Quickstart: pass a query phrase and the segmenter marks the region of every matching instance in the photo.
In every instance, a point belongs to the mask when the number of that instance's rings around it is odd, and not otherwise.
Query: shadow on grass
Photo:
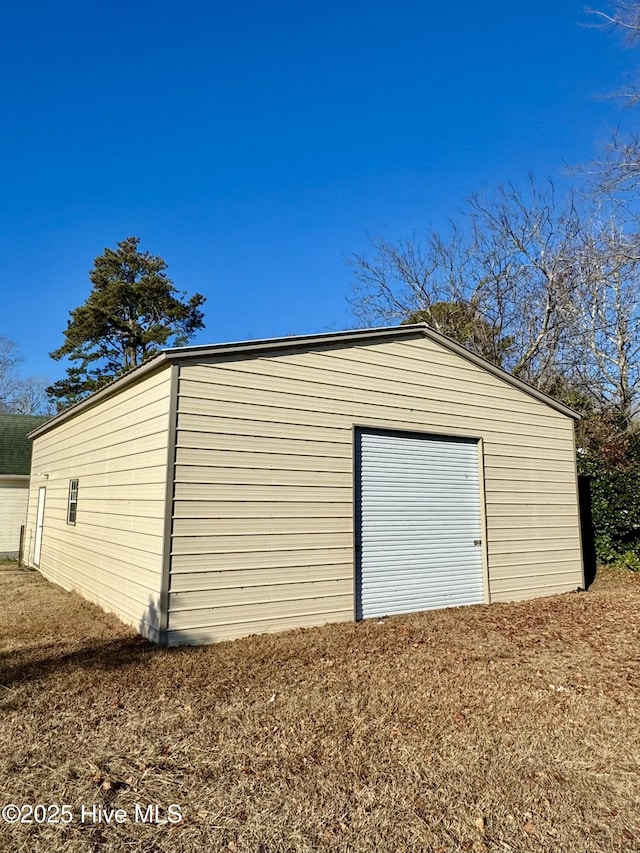
[[[65,646],[52,645],[31,647],[0,653],[0,685],[8,688],[22,682],[39,680],[76,669],[92,671],[107,671],[148,662],[150,658],[161,652],[159,648],[140,637],[127,637],[109,641],[96,642],[71,650],[65,650]]]
[[[157,600],[149,597],[147,608],[138,624],[140,634],[148,636],[129,636],[106,640],[82,642],[81,638],[75,638],[71,631],[64,630],[60,640],[49,640],[0,652],[0,687],[8,688],[20,683],[39,680],[65,672],[69,673],[75,669],[90,671],[107,671],[147,663],[158,654],[171,654],[172,650],[160,648],[153,640],[158,638],[161,622]],[[87,608],[98,607],[92,603],[86,602]]]

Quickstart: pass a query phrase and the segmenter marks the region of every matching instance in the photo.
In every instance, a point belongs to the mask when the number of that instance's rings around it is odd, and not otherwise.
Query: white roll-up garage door
[[[356,432],[357,496],[357,558],[356,609],[358,619],[484,602],[478,442],[474,440],[369,432]]]

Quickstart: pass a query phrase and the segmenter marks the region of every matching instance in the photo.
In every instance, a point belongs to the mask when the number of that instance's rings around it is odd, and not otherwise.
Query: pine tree
[[[67,377],[55,383],[46,390],[61,410],[81,400],[157,354],[164,347],[185,345],[196,331],[204,327],[202,307],[205,297],[197,293],[186,300],[186,293],[179,293],[166,273],[167,265],[161,257],[139,250],[140,237],[129,237],[118,243],[116,251],[106,248],[103,255],[96,258],[89,276],[93,286],[87,302],[71,311],[64,334],[65,340],[62,346],[50,354],[55,361],[67,357],[71,363],[67,370]]]

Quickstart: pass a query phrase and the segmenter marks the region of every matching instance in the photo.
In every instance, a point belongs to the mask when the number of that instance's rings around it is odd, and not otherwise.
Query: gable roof
[[[0,475],[15,475],[20,476],[29,475],[30,471],[32,448],[32,442],[27,436],[33,430],[49,420],[49,416],[41,416],[10,414],[0,414]]]
[[[195,345],[163,350],[160,354],[128,372],[100,391],[63,412],[32,432],[29,437],[35,438],[82,410],[94,405],[148,374],[171,364],[205,359],[222,361],[237,356],[258,356],[272,352],[324,348],[362,343],[373,343],[378,340],[404,338],[427,338],[444,347],[568,417],[578,420],[582,417],[570,408],[434,330],[424,322],[416,324],[285,337],[203,345]]]

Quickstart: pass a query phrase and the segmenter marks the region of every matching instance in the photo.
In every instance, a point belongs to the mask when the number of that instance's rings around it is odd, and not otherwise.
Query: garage
[[[153,641],[166,645],[209,643],[247,635],[445,607],[514,600],[575,590],[584,584],[577,491],[573,411],[422,324],[170,349],[35,430],[25,545],[26,560],[53,581],[78,592],[116,614]]]
[[[485,599],[485,572],[482,556],[482,523],[479,444],[477,440],[452,437],[358,430],[356,434],[357,506],[356,516],[357,556],[357,618],[380,617],[437,608],[482,603]]]

